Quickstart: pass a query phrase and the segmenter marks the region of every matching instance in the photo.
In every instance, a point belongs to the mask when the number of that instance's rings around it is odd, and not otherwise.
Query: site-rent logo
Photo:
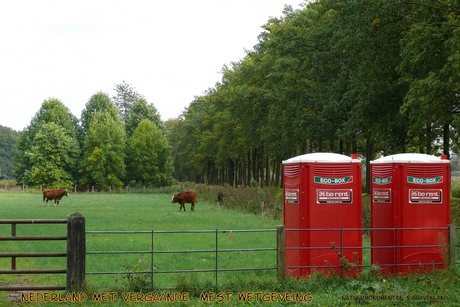
[[[324,177],[314,176],[314,181],[315,183],[328,184],[334,185],[337,184],[344,184],[353,182],[353,176],[350,176],[338,178],[330,178]]]

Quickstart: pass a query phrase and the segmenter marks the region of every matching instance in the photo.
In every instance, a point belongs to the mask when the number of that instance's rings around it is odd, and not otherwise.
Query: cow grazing
[[[183,191],[174,195],[173,195],[171,203],[179,203],[180,205],[180,211],[181,211],[183,207],[184,211],[186,211],[185,207],[185,203],[190,203],[191,205],[191,210],[194,211],[195,205],[197,203],[196,196],[196,192],[193,190],[189,190],[187,191]]]
[[[223,202],[223,200],[224,194],[222,192],[218,192],[217,199],[217,203],[219,207],[220,207]]]
[[[48,202],[50,200],[54,200],[55,206],[59,206],[59,202],[62,198],[64,196],[69,196],[68,190],[66,189],[44,189],[43,192],[43,205],[45,204],[45,200],[46,200],[46,204],[49,205]]]

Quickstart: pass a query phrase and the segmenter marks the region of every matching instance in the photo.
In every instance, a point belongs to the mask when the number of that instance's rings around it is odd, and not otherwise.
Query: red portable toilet
[[[413,271],[428,270],[435,268],[444,268],[445,253],[442,248],[447,247],[447,228],[450,222],[450,161],[444,156],[440,158],[431,155],[403,153],[384,157],[370,162],[371,190],[371,263],[380,266],[384,274],[402,274]]]
[[[299,156],[283,161],[284,203],[284,219],[286,243],[286,274],[297,278],[307,277],[314,271],[329,273],[334,272],[339,275],[353,276],[361,270],[362,256],[362,184],[361,163],[357,155],[349,156],[331,153],[313,153]]]

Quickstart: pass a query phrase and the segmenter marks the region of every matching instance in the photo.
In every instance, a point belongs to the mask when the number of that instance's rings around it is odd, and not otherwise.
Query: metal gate
[[[0,241],[54,241],[58,240],[67,241],[65,252],[0,252],[0,258],[11,258],[11,268],[0,270],[0,274],[13,274],[17,275],[40,274],[66,274],[65,285],[54,286],[50,285],[32,286],[0,286],[0,291],[42,290],[60,290],[81,289],[83,285],[84,281],[85,247],[84,249],[85,231],[85,224],[84,217],[79,213],[70,214],[67,219],[22,219],[0,220],[0,224],[7,224],[11,225],[11,236],[0,236]],[[67,224],[67,231],[66,235],[58,236],[25,236],[17,235],[17,226],[21,224]],[[17,258],[27,258],[28,257],[67,257],[66,268],[52,269],[41,268],[39,269],[22,269],[17,267]]]

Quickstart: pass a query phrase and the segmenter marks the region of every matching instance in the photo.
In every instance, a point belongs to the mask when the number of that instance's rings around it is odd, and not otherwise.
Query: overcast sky
[[[178,117],[194,98],[221,80],[220,71],[224,65],[244,58],[246,50],[252,50],[264,25],[270,17],[281,17],[285,3],[297,10],[305,0],[190,0],[163,1],[155,0],[80,0],[76,1],[58,0],[26,0],[0,1],[0,125],[23,131],[45,100],[52,97],[62,101],[78,119],[92,94],[102,91],[113,97],[115,84],[126,81],[157,108],[163,120]]]

